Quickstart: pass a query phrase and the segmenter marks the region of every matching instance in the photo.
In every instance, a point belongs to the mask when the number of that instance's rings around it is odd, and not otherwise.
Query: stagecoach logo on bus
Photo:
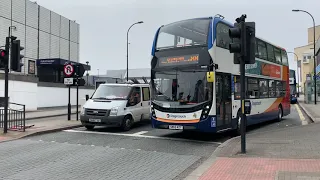
[[[166,118],[180,119],[185,119],[186,117],[186,115],[178,115],[170,114],[165,115],[168,117]]]

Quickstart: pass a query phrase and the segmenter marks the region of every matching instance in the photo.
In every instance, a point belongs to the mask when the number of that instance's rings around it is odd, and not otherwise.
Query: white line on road
[[[92,134],[109,135],[120,136],[137,137],[143,138],[158,139],[165,140],[180,141],[193,142],[202,143],[213,144],[217,144],[219,145],[223,143],[219,142],[211,142],[195,140],[186,139],[178,138],[160,137],[156,136],[140,135],[135,134],[131,134],[113,133],[103,132],[87,131],[83,131],[75,130],[69,129],[71,130],[64,130],[64,132],[70,132],[81,133]]]
[[[149,131],[141,131],[139,132],[133,134],[135,135],[141,135],[147,133]]]

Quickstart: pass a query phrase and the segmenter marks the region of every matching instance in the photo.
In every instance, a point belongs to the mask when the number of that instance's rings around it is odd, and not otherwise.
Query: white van
[[[143,119],[150,119],[150,89],[149,84],[127,84],[101,84],[96,90],[90,99],[87,100],[81,109],[80,118],[81,122],[88,130],[92,130],[96,126],[113,126],[120,127],[124,130],[128,130],[132,127],[133,123],[137,122]]]

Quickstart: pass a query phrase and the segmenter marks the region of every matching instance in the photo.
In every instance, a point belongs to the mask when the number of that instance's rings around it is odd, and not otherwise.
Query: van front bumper
[[[80,115],[80,120],[82,124],[82,125],[87,126],[85,125],[94,126],[121,126],[124,118],[124,115],[120,116],[110,116],[106,117],[98,116]]]

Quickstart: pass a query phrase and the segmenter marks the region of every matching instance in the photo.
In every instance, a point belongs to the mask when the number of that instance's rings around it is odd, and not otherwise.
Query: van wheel
[[[130,130],[133,124],[133,120],[131,116],[127,115],[128,116],[125,116],[122,122],[121,129],[125,131],[126,131]]]
[[[283,110],[281,105],[279,105],[278,110],[278,115],[277,120],[278,122],[282,121],[283,117]]]
[[[94,128],[94,126],[92,125],[85,125],[85,128],[88,130],[93,130]]]

